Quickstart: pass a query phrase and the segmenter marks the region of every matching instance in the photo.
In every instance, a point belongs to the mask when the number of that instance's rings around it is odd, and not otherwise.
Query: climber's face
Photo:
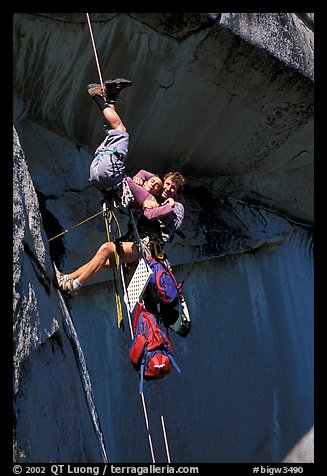
[[[145,182],[143,186],[149,193],[155,196],[159,195],[162,189],[163,185],[163,181],[157,176],[152,176],[146,181]]]
[[[176,182],[172,180],[170,179],[172,178],[167,177],[164,182],[163,185],[163,187],[161,195],[162,198],[165,199],[171,198],[175,196],[178,190],[178,186]]]

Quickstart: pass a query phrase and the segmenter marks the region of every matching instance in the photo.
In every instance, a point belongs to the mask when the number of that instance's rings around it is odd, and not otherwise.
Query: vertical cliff
[[[173,462],[313,462],[313,14],[185,14],[107,13],[91,15],[104,77],[128,77],[134,82],[119,105],[131,135],[131,147],[126,166],[130,172],[143,168],[162,172],[178,168],[189,181],[182,198],[186,214],[182,237],[178,235],[166,250],[178,279],[182,280],[193,323],[192,332],[185,340],[170,332],[175,357],[183,373],[173,372],[159,383],[148,383],[145,388],[157,462],[167,461],[159,416],[164,411]],[[151,462],[141,402],[138,393],[138,377],[128,360],[130,337],[125,316],[126,331],[118,330],[112,271],[103,271],[73,298],[64,301],[53,284],[53,260],[66,273],[86,262],[107,237],[101,214],[49,243],[48,239],[99,212],[101,196],[88,182],[88,170],[94,149],[102,138],[100,114],[86,93],[85,85],[98,79],[85,16],[80,13],[17,13],[14,17],[14,251],[14,458],[16,462],[101,462],[138,463]],[[122,229],[126,228],[126,217],[121,217]],[[158,406],[158,389],[162,400]]]
[[[42,224],[38,201],[19,139],[14,128],[13,141],[13,186],[14,191],[13,202],[14,219],[13,280],[14,340],[15,344],[14,367],[14,460],[23,462],[27,461],[32,463],[62,461],[70,462],[81,461],[98,462],[104,460],[105,452],[100,432],[96,432],[94,423],[98,420],[91,414],[85,381],[85,368],[83,372],[72,323],[65,311],[65,306],[58,292],[53,286],[53,269],[47,240]]]

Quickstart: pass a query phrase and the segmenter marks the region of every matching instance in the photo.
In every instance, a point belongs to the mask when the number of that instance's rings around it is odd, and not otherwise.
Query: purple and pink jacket
[[[179,202],[175,201],[175,205],[173,209],[170,205],[163,205],[153,209],[144,209],[144,217],[151,221],[158,220],[162,242],[169,242],[173,234],[182,224],[184,217],[184,206]],[[149,199],[153,199],[154,197],[142,187],[135,184],[130,177],[128,180],[129,186],[132,181],[133,183],[131,190],[134,196],[134,189],[138,195],[139,198],[135,198],[140,209],[144,200]],[[148,180],[154,174],[145,170],[141,170],[135,175],[144,180]],[[137,191],[135,187],[138,187]],[[142,191],[138,190],[142,188]]]
[[[145,200],[152,200],[157,198],[147,191],[144,187],[133,182],[133,180],[131,177],[127,177],[127,181],[130,189],[134,197],[136,207],[142,209],[142,205]],[[150,221],[162,218],[172,212],[173,208],[168,204],[151,209],[147,208],[143,209],[143,215]],[[139,174],[144,171],[140,171],[136,176],[142,178]],[[154,174],[149,174],[149,178]],[[146,178],[142,180],[147,180]]]

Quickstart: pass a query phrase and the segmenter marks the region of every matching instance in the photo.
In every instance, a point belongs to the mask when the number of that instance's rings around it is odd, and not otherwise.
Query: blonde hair
[[[183,175],[178,172],[169,172],[167,173],[166,173],[163,179],[164,181],[168,178],[169,178],[177,184],[178,188],[177,192],[178,194],[182,192],[184,188],[186,181],[186,180],[183,176]]]

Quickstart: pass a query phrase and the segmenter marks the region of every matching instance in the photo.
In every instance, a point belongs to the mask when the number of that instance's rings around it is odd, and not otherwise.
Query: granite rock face
[[[92,462],[103,461],[103,443],[94,429],[93,423],[94,417],[86,403],[82,375],[77,366],[76,348],[72,345],[73,339],[71,328],[67,326],[67,321],[59,294],[53,285],[53,270],[47,238],[45,234],[39,209],[39,204],[17,133],[14,128],[13,141],[13,184],[14,238],[13,261],[13,334],[15,345],[15,352],[13,357],[14,369],[14,460],[18,462],[28,462],[33,463],[61,461],[68,462],[88,461]]]
[[[154,166],[160,173],[174,166],[187,175],[211,181],[224,194],[255,200],[309,222],[313,221],[313,133],[313,31],[295,14],[224,14],[209,14],[205,21],[200,14],[145,14],[92,14],[91,18],[103,78],[126,77],[133,81],[133,87],[127,90],[119,106],[121,114],[131,135],[131,145],[127,167],[132,171],[140,166],[149,169]],[[25,100],[25,113],[28,118],[92,153],[103,136],[99,112],[86,93],[86,85],[99,80],[86,17],[80,14],[16,14],[14,18],[15,34],[15,66],[14,83],[15,93]],[[307,185],[298,193],[302,183]]]
[[[178,169],[188,178],[182,201],[185,207],[184,236],[177,236],[166,248],[178,279],[182,279],[193,322],[192,333],[185,339],[171,334],[175,357],[182,369],[180,376],[174,372],[160,383],[173,462],[313,462],[313,90],[314,14],[276,13],[91,13],[91,20],[103,77],[128,77],[134,85],[125,91],[117,106],[132,139],[126,165],[130,174],[145,169],[162,173]],[[90,259],[107,236],[101,214],[77,227],[73,227],[101,211],[101,195],[87,180],[93,152],[103,138],[101,114],[86,92],[86,84],[99,81],[85,13],[18,13],[14,15],[14,312],[15,462],[102,462],[106,457],[113,462],[151,462],[141,404],[138,395],[138,377],[128,361],[130,334],[117,329],[113,274],[104,270],[65,305],[53,284],[52,260],[67,273]],[[166,462],[155,389],[151,383],[146,389],[157,462]],[[48,243],[48,239],[72,227],[70,231]],[[127,225],[126,216],[119,216],[123,231]]]

